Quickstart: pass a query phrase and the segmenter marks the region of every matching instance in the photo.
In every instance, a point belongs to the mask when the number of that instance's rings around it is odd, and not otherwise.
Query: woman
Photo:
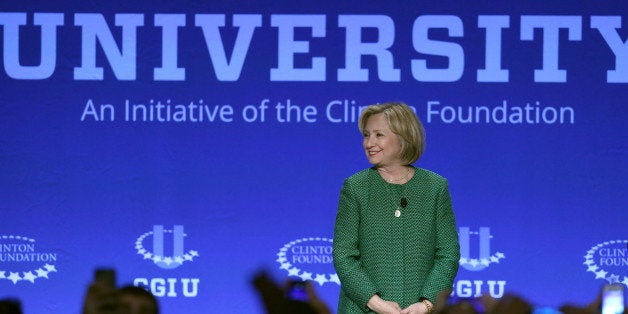
[[[446,179],[432,172],[412,166],[424,151],[425,139],[423,127],[414,112],[404,103],[386,103],[367,107],[360,115],[359,128],[363,135],[363,146],[368,160],[374,167],[363,170],[346,179],[341,190],[335,226],[333,246],[334,265],[341,282],[341,288],[338,313],[432,313],[437,294],[442,291],[451,289],[457,272],[460,255],[457,231]]]

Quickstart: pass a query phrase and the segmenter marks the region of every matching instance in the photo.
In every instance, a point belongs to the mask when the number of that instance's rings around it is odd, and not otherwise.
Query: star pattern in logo
[[[502,252],[498,252],[493,255],[487,258],[483,258],[479,259],[475,258],[472,259],[468,258],[463,258],[465,257],[460,258],[459,263],[461,265],[469,265],[473,267],[477,267],[479,265],[487,266],[487,267],[492,263],[499,263],[501,259],[505,259],[505,254],[501,253]]]
[[[28,281],[34,284],[36,279],[41,278],[48,279],[48,274],[51,272],[57,272],[55,265],[45,264],[45,265],[33,271],[14,272],[10,271],[7,277],[7,271],[0,270],[0,280],[5,279],[11,281],[15,284],[21,281]]]
[[[613,240],[598,244],[587,251],[587,254],[584,256],[585,260],[583,264],[587,267],[587,272],[591,272],[595,274],[595,279],[602,279],[606,280],[610,284],[618,283],[624,285],[628,288],[628,276],[623,276],[616,274],[610,272],[603,269],[598,265],[594,262],[595,253],[600,249],[606,246],[617,244],[621,244],[624,246],[628,245],[628,240]]]
[[[49,273],[53,272],[57,272],[56,267],[53,265],[47,263],[36,270],[16,271],[4,270],[0,269],[0,280],[8,280],[16,284],[22,281],[26,281],[35,284],[36,279],[43,278],[48,279]],[[1,235],[0,239],[5,240],[22,241],[30,243],[35,243],[35,240],[27,237],[11,235]]]
[[[295,245],[303,242],[316,241],[333,242],[333,240],[331,239],[319,237],[312,237],[308,238],[304,238],[293,241],[287,244],[279,250],[278,257],[276,261],[280,264],[279,268],[287,271],[289,276],[299,277],[304,281],[309,280],[317,282],[321,286],[330,281],[339,285],[340,283],[339,279],[336,273],[324,274],[326,273],[316,273],[316,274],[302,270],[290,263],[287,258],[287,253],[290,248]]]
[[[138,254],[143,256],[143,259],[150,259],[156,264],[163,262],[167,265],[175,264],[180,265],[187,261],[193,261],[194,258],[199,256],[198,251],[194,250],[190,250],[186,253],[182,255],[176,256],[168,256],[156,255],[146,250],[143,245],[143,242],[146,237],[153,235],[152,231],[143,234],[136,240],[135,244],[135,248]],[[165,233],[172,233],[172,230],[164,230]],[[188,236],[185,233],[184,236]]]

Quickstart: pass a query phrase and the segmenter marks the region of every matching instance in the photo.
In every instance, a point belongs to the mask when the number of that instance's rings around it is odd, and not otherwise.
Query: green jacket
[[[446,179],[432,172],[415,167],[415,174],[407,184],[399,185],[386,183],[373,167],[359,172],[346,179],[341,190],[334,232],[333,251],[334,266],[341,282],[338,313],[362,313],[370,311],[366,306],[369,299],[375,294],[388,301],[394,301],[404,308],[425,298],[435,303],[438,292],[451,288],[458,269],[460,252],[455,220]],[[407,197],[406,208],[400,208],[400,218],[394,215],[402,197]]]

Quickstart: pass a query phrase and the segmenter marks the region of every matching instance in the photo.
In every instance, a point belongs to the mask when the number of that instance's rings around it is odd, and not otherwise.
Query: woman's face
[[[400,158],[401,150],[401,144],[398,136],[391,131],[385,116],[382,112],[369,117],[363,130],[363,145],[368,159],[371,164],[379,167],[395,165],[401,165],[402,163]]]

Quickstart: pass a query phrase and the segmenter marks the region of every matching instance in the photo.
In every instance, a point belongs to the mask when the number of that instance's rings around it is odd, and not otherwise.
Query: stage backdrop
[[[288,278],[311,280],[318,294],[335,310],[340,285],[332,265],[331,250],[336,206],[343,179],[367,166],[356,121],[361,108],[377,102],[404,101],[415,109],[427,132],[427,151],[415,165],[437,172],[449,180],[463,256],[452,293],[462,297],[517,293],[540,307],[554,307],[567,302],[584,304],[594,299],[603,283],[618,282],[628,286],[628,265],[626,221],[628,58],[628,3],[619,1],[551,1],[521,2],[463,1],[205,1],[96,1],[3,1],[0,5],[0,247],[0,296],[21,298],[26,313],[77,313],[96,267],[116,268],[118,285],[131,284],[148,287],[158,297],[164,313],[263,313],[262,305],[250,280],[262,269],[280,284]]]

